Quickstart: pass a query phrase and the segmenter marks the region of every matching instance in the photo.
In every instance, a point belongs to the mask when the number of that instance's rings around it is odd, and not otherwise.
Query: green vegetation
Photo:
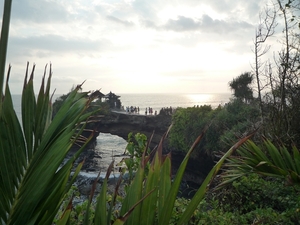
[[[252,99],[253,101],[253,91],[251,87],[249,86],[252,84],[253,80],[253,75],[249,72],[248,72],[241,74],[241,75],[234,79],[230,82],[229,83],[230,88],[234,91],[234,96],[238,99],[246,103],[251,101]]]
[[[127,168],[123,168],[123,173],[128,172],[129,176],[129,180],[132,181],[134,174],[137,170],[141,164],[144,151],[146,151],[146,154],[150,154],[150,148],[148,148],[147,143],[147,137],[143,134],[138,133],[134,135],[132,134],[134,133],[129,133],[128,136],[128,143],[126,147],[125,154],[127,154],[129,157],[123,159],[119,164],[119,165],[123,167],[124,162],[126,167]],[[149,171],[149,166],[147,163],[145,166],[145,174],[147,175]]]
[[[2,97],[0,114],[1,138],[0,150],[1,154],[0,160],[0,196],[1,208],[0,219],[2,224],[51,224],[60,207],[63,198],[70,188],[80,169],[82,163],[76,168],[76,172],[71,176],[71,169],[74,162],[84,148],[85,144],[74,154],[74,157],[63,163],[65,157],[84,129],[84,125],[92,113],[85,112],[91,100],[85,97],[87,93],[78,93],[79,86],[68,97],[55,117],[51,122],[50,86],[51,76],[51,68],[50,73],[47,83],[45,84],[43,79],[37,100],[33,90],[33,70],[29,79],[27,80],[27,72],[25,78],[22,96],[22,126],[20,123],[13,108],[12,100],[8,83],[6,82],[5,92]],[[88,144],[89,138],[84,141]]]
[[[117,196],[118,184],[112,197],[107,197],[107,180],[111,171],[111,167],[109,168],[96,203],[92,203],[93,190],[86,207],[84,204],[85,214],[84,224],[88,224],[88,222],[92,216],[94,224],[108,224],[112,219],[114,224],[169,224],[174,220],[174,216],[178,219],[178,224],[185,224],[189,223],[190,219],[193,215],[197,207],[203,198],[212,179],[220,169],[226,158],[231,154],[242,144],[246,141],[249,137],[243,139],[230,149],[216,164],[212,169],[184,210],[182,214],[178,215],[174,215],[174,208],[179,188],[187,162],[194,148],[201,140],[204,134],[203,132],[196,140],[186,155],[172,183],[171,177],[171,159],[169,154],[165,156],[162,155],[162,146],[164,139],[162,139],[155,153],[153,159],[150,163],[150,158],[152,154],[146,155],[146,149],[144,152],[134,177],[127,188],[125,197],[121,199]],[[115,207],[117,198],[121,203],[121,210],[117,212]],[[142,145],[143,141],[143,135],[135,137]],[[70,214],[63,214],[62,220],[67,220]],[[145,168],[150,168],[146,175]],[[110,199],[108,203],[106,199]]]
[[[282,225],[289,224],[299,224],[300,216],[300,205],[299,192],[295,190],[292,186],[287,186],[280,180],[272,178],[273,179],[263,179],[257,175],[251,174],[248,176],[244,176],[240,179],[235,181],[229,185],[219,190],[209,191],[204,200],[200,202],[189,223],[198,225],[203,224],[231,224],[235,225],[246,224],[278,224]],[[190,202],[188,199],[177,199],[172,219],[172,224],[177,224],[177,215],[181,213]]]
[[[262,146],[258,147],[257,145],[250,141],[237,151],[239,157],[233,157],[229,159],[227,165],[229,169],[227,169],[223,176],[226,180],[223,184],[227,182],[231,182],[250,173],[255,173],[260,174],[266,176],[274,177],[284,179],[288,185],[300,185],[300,152],[295,146],[291,149],[292,153],[290,153],[286,147],[282,147],[279,149],[270,142],[271,141],[265,140]]]
[[[194,158],[201,157],[206,154],[212,156],[217,152],[221,151],[225,151],[235,142],[245,134],[251,132],[256,128],[256,124],[259,120],[259,111],[256,106],[245,103],[239,99],[234,99],[223,107],[219,106],[217,109],[212,109],[211,106],[203,106],[185,109],[181,108],[177,109],[172,119],[173,123],[173,126],[170,132],[170,145],[177,149],[185,152],[189,149],[186,147],[191,145],[197,136],[205,127],[210,126],[202,142],[195,148]]]
[[[149,154],[145,136],[140,134],[134,136],[130,135],[127,150],[131,156],[125,163],[131,175],[124,197],[118,194],[119,182],[113,194],[107,194],[108,178],[112,170],[112,163],[108,170],[99,194],[93,203],[93,198],[96,186],[96,180],[89,199],[82,204],[73,207],[72,200],[76,192],[72,185],[83,163],[73,169],[74,162],[91,138],[87,138],[79,150],[75,152],[73,157],[65,161],[65,157],[86,127],[92,115],[97,113],[92,107],[95,95],[80,91],[80,84],[59,102],[53,119],[50,90],[51,76],[51,67],[48,79],[44,77],[36,99],[33,87],[34,67],[30,75],[27,67],[22,95],[22,121],[18,120],[13,107],[9,84],[10,66],[5,83],[5,64],[10,15],[11,1],[5,0],[0,46],[0,207],[0,224],[7,224],[134,224],[299,224],[300,214],[299,182],[300,178],[300,154],[298,149],[300,133],[299,128],[299,54],[299,33],[295,28],[293,21],[299,19],[291,14],[299,6],[295,0],[289,0],[286,4],[278,0],[276,5],[281,13],[285,24],[284,50],[280,53],[277,62],[278,74],[269,73],[269,91],[264,98],[254,99],[250,86],[253,79],[251,73],[246,73],[229,83],[236,96],[226,105],[213,109],[209,106],[201,106],[196,108],[180,109],[172,116],[174,124],[170,131],[170,142],[172,146],[184,151],[186,155],[172,181],[171,176],[171,156],[162,154],[164,137],[156,150]],[[188,161],[192,154],[196,158],[204,154],[214,157],[221,151],[225,152],[210,171],[192,199],[177,198],[179,187]],[[263,125],[255,137],[257,144],[250,140],[248,134],[257,129],[259,124]],[[224,171],[213,183],[212,179],[219,173],[226,159],[226,166]],[[259,84],[263,75],[257,70],[255,75]],[[215,188],[208,191],[209,185]]]

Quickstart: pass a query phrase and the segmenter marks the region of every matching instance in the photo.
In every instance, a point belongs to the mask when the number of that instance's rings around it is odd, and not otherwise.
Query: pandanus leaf
[[[300,173],[299,164],[300,160],[299,155],[299,150],[294,146],[290,152],[284,147],[278,148],[267,139],[264,143],[263,147],[259,147],[252,142],[253,141],[248,141],[243,148],[238,151],[238,152],[241,157],[235,159],[231,158],[228,161],[226,172],[221,176],[224,178],[224,182],[221,184],[227,184],[238,178],[243,174],[256,173],[264,176],[268,176],[275,177],[287,180],[288,183],[293,184],[300,184]]]
[[[107,196],[107,186],[108,180],[113,168],[114,162],[113,160],[108,168],[106,175],[102,185],[100,194],[98,197],[98,198],[95,211],[95,224],[100,225],[109,225],[110,223],[110,218],[111,216],[110,211],[107,206],[107,200],[106,202]],[[91,201],[93,199],[90,199],[90,203]],[[95,186],[92,188],[95,189]]]
[[[13,108],[12,100],[8,83],[9,75],[7,80],[5,92],[2,103],[2,108],[0,116],[0,135],[1,139],[0,144],[0,196],[1,206],[0,219],[6,224],[32,224],[36,223],[45,224],[51,224],[55,216],[64,197],[71,185],[69,181],[72,165],[75,160],[84,149],[85,144],[61,167],[63,160],[84,128],[84,123],[93,112],[89,113],[85,112],[90,101],[84,93],[78,93],[79,88],[75,89],[69,96],[55,117],[51,122],[50,81],[51,74],[45,86],[43,81],[36,102],[33,87],[33,70],[29,80],[24,82],[24,89],[22,95],[22,115],[23,125],[21,126]],[[86,138],[86,143],[92,138]],[[75,181],[73,176],[71,182]]]
[[[164,224],[168,224],[170,220],[172,214],[173,208],[179,189],[180,184],[182,180],[185,169],[191,154],[195,148],[199,143],[204,135],[204,134],[206,130],[204,130],[198,137],[193,144],[180,165],[176,175],[169,192],[167,196],[166,201],[169,204],[164,204],[162,211],[164,214],[164,216],[161,216],[161,221],[160,219],[159,224],[163,225]]]
[[[238,148],[252,136],[253,135],[246,136],[248,137],[243,138],[239,141],[224,154],[222,158],[218,161],[206,177],[205,179],[198,190],[185,210],[183,214],[178,222],[178,224],[187,224],[190,218],[199,204],[200,202],[203,198],[213,178],[216,176],[222,165],[226,159],[228,157]]]
[[[12,3],[12,0],[5,0],[4,3],[3,14],[1,31],[0,48],[0,113],[1,115],[2,107],[2,101],[1,99],[3,95],[3,93],[5,73],[6,59],[9,33],[10,19]]]

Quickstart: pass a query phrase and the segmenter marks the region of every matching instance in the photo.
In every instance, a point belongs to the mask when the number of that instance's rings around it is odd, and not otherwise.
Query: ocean
[[[231,95],[230,93],[206,94],[201,93],[197,94],[127,94],[122,94],[114,93],[120,97],[121,104],[124,108],[132,106],[135,107],[139,107],[142,113],[149,107],[153,108],[153,113],[155,110],[159,112],[161,108],[170,107],[174,108],[181,107],[185,108],[199,105],[210,105],[214,108],[221,104],[222,105],[229,101]],[[97,138],[97,144],[95,150],[102,158],[98,159],[98,163],[101,169],[105,171],[108,166],[109,162],[113,159],[117,162],[122,158],[117,156],[124,153],[127,144],[126,140],[114,135],[104,133],[100,133],[100,134]],[[21,118],[21,95],[13,95],[14,107],[19,119]],[[55,99],[61,95],[56,94],[53,99]]]
[[[222,105],[229,101],[231,94],[229,93],[216,93],[212,94],[202,93],[196,94],[119,94],[121,103],[124,108],[133,106],[134,107],[139,107],[142,112],[147,108],[153,108],[153,110],[159,112],[161,108],[170,107],[174,108],[181,107],[185,108],[199,105],[210,105],[214,108],[221,104]]]

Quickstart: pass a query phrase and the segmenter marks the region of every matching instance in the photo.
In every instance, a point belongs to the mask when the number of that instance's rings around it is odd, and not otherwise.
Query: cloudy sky
[[[14,94],[20,93],[27,63],[36,64],[35,83],[39,83],[46,64],[52,64],[53,72],[52,87],[56,89],[56,93],[66,93],[74,86],[85,81],[84,90],[93,90],[100,89],[104,93],[111,91],[118,93],[212,93],[229,92],[228,82],[242,73],[251,70],[251,64],[255,60],[251,49],[255,32],[258,22],[258,15],[265,5],[265,1],[251,0],[244,1],[236,0],[96,0],[13,0],[11,24],[8,52],[8,61],[12,66],[10,86]],[[3,3],[1,3],[1,13],[3,9]]]

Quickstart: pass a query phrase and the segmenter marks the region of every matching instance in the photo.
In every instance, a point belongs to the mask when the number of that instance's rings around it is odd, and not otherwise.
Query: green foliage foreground
[[[299,186],[300,184],[300,153],[298,149],[294,146],[290,152],[286,147],[282,147],[278,148],[273,144],[270,141],[266,140],[261,147],[257,146],[253,141],[249,141],[241,148],[237,150],[238,155],[230,157],[228,160],[226,172],[222,176],[225,180],[222,184],[230,183],[235,180],[248,174],[252,173],[256,173],[265,176],[280,178],[285,180],[287,184]]]
[[[81,123],[86,121],[90,117],[91,113],[84,113],[91,99],[86,98],[86,93],[78,93],[78,88],[72,92],[52,122],[51,120],[51,99],[49,95],[51,74],[46,85],[43,80],[37,99],[36,100],[33,88],[33,70],[30,77],[27,82],[27,72],[26,74],[22,96],[22,125],[21,125],[13,108],[13,104],[7,78],[5,93],[2,99],[0,118],[0,202],[1,209],[0,212],[0,220],[2,224],[51,224],[59,208],[64,196],[68,191],[76,176],[80,168],[76,172],[69,181],[72,165],[74,161],[79,155],[86,145],[83,145],[80,150],[75,153],[73,158],[69,160],[61,167],[63,160],[84,128]]]
[[[243,177],[229,185],[217,191],[209,191],[203,201],[201,201],[194,213],[189,223],[190,224],[204,225],[208,224],[223,225],[244,225],[248,224],[273,225],[290,225],[299,224],[300,218],[300,202],[299,193],[292,186],[287,186],[280,180],[272,178],[264,179],[256,174],[252,174]],[[191,202],[187,199],[177,199],[172,219],[170,224],[177,224],[179,215],[184,211],[186,206]]]
[[[5,1],[2,25],[0,47],[1,51],[0,58],[0,128],[0,224],[51,224],[60,207],[62,201],[72,184],[80,168],[81,163],[72,177],[70,173],[73,163],[85,146],[83,145],[80,150],[75,153],[73,158],[61,165],[66,155],[84,128],[85,121],[89,118],[92,113],[85,113],[92,99],[86,98],[87,93],[79,93],[80,85],[68,97],[53,121],[51,121],[52,109],[50,92],[51,70],[47,81],[43,78],[37,98],[34,92],[33,82],[34,68],[29,76],[27,67],[22,94],[22,124],[20,123],[14,110],[9,86],[10,66],[7,75],[6,83],[4,83],[5,77],[4,69],[5,65],[11,6],[11,1]]]

